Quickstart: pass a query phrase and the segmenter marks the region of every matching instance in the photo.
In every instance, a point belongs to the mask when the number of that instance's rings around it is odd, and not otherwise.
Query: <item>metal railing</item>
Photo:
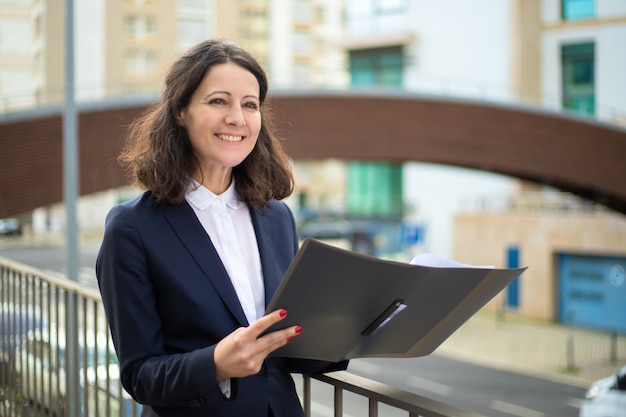
[[[99,292],[69,280],[52,276],[34,268],[0,257],[0,416],[15,417],[54,415],[65,416],[68,409],[78,410],[79,415],[94,417],[137,417],[142,409],[122,388],[117,360],[110,337]],[[343,371],[320,375],[302,377],[302,403],[307,417],[313,417],[312,408],[313,399],[312,384],[322,384],[333,389],[333,412],[335,417],[344,416],[344,391],[367,399],[368,417],[379,417],[379,405],[384,404],[394,409],[394,415],[407,415],[411,417],[481,417],[480,415],[460,410],[448,405]],[[75,359],[72,365],[65,358],[69,343],[74,343]],[[66,372],[72,369],[75,378],[65,378]],[[66,336],[70,333],[77,335],[73,340]]]
[[[407,415],[411,417],[485,417],[479,414],[462,410],[447,404],[408,392],[399,389],[394,387],[343,371],[313,376],[303,376],[303,405],[306,417],[312,417],[311,404],[312,400],[311,391],[311,383],[312,379],[331,385],[333,390],[334,417],[340,417],[344,415],[344,393],[349,392],[368,399],[366,408],[368,417],[388,416],[390,414],[379,414],[379,406],[383,404],[392,407],[387,413],[393,413],[393,416]],[[366,414],[356,414],[362,416]]]
[[[138,416],[140,408],[122,388],[119,376],[119,365],[111,342],[100,296],[97,290],[85,287],[69,280],[55,277],[38,270],[0,257],[0,351],[2,359],[0,365],[0,416],[32,416],[51,415],[66,416],[68,409],[77,410],[80,415],[97,417]]]

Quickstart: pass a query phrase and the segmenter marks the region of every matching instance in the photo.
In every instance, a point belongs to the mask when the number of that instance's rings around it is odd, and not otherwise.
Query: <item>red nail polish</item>
[[[302,332],[302,328],[301,326],[297,326],[295,329],[295,333],[298,334]]]
[[[281,311],[280,309],[279,315],[280,313],[280,317],[285,317],[287,315],[287,311],[283,309]]]
[[[294,337],[288,337],[287,339],[287,343],[291,342],[293,338]]]

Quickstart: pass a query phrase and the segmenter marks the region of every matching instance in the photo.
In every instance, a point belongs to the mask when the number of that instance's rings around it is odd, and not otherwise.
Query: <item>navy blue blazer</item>
[[[142,416],[225,416],[234,417],[267,416],[270,406],[275,417],[295,417],[304,415],[290,373],[315,373],[347,368],[347,362],[332,364],[325,362],[268,357],[259,375],[232,380],[232,394],[230,399],[224,398],[217,382],[213,357],[215,345],[236,328],[249,325],[229,277],[210,239],[189,205],[156,204],[151,194],[147,192],[135,199],[114,207],[107,216],[104,237],[96,265],[97,277],[115,348],[120,361],[122,384],[134,399],[143,404]],[[283,202],[271,201],[264,209],[251,209],[251,216],[258,242],[265,286],[265,296],[268,303],[277,288],[298,248],[298,241],[293,214]]]

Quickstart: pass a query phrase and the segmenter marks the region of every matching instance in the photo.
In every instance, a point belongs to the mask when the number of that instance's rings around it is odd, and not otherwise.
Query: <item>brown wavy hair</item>
[[[164,89],[159,101],[134,120],[129,127],[127,141],[119,157],[119,161],[128,171],[134,184],[151,191],[157,202],[182,203],[192,174],[198,163],[192,151],[191,143],[186,130],[177,123],[177,116],[189,103],[193,94],[213,65],[227,63],[236,64],[252,73],[259,83],[262,122],[258,139],[254,148],[244,161],[232,169],[238,196],[248,204],[255,207],[264,207],[270,199],[284,199],[294,191],[294,181],[290,161],[273,129],[271,113],[266,99],[268,84],[265,72],[251,54],[231,41],[219,39],[210,39],[195,45],[174,62],[166,75]]]

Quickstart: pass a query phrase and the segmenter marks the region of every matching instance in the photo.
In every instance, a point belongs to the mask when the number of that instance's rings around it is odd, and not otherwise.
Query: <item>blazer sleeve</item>
[[[144,250],[145,243],[138,230],[135,217],[143,214],[132,209],[130,204],[123,204],[113,208],[107,216],[103,241],[96,263],[97,278],[114,345],[120,361],[122,385],[136,401],[153,406],[182,407],[221,407],[226,400],[218,386],[213,357],[215,345],[209,346],[184,353],[167,354],[164,350],[164,338],[154,287],[151,281],[149,265]]]

